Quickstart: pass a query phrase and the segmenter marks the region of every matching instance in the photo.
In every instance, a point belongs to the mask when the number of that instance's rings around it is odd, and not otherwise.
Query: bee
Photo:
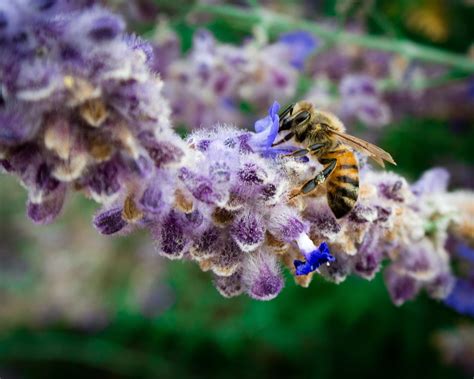
[[[345,128],[343,124],[335,115],[315,108],[310,102],[302,101],[288,106],[280,115],[279,132],[288,131],[286,135],[271,146],[276,146],[288,141],[293,140],[301,148],[285,156],[288,157],[302,157],[308,154],[318,160],[324,167],[314,178],[306,182],[291,198],[299,195],[311,193],[318,185],[325,184],[326,188],[328,204],[337,219],[343,217],[353,209],[358,199],[359,185],[359,170],[355,150],[367,155],[384,168],[384,161],[396,164],[391,155],[380,148],[368,142],[345,133]]]

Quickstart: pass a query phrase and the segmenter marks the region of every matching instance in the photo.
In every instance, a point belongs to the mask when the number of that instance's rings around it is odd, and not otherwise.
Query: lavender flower
[[[244,118],[238,107],[241,102],[246,102],[259,109],[265,108],[275,97],[278,101],[287,102],[295,95],[299,70],[308,56],[316,48],[316,40],[306,32],[289,33],[273,44],[264,43],[256,39],[248,41],[241,46],[219,44],[208,31],[198,30],[194,37],[192,51],[185,57],[176,61],[163,72],[165,80],[165,92],[171,103],[174,119],[179,123],[183,123],[191,128],[213,125],[217,122],[240,124],[244,123]],[[159,49],[160,41],[156,41],[157,49]]]
[[[280,108],[279,104],[275,101],[268,111],[269,115],[263,119],[259,120],[255,123],[254,127],[256,134],[253,136],[252,141],[253,145],[258,147],[262,152],[273,154],[275,150],[270,148],[275,139],[278,132],[279,126],[279,117],[278,112]]]
[[[458,312],[469,316],[474,318],[474,301],[472,300],[472,296],[474,289],[474,283],[472,277],[470,280],[462,279],[457,279],[453,289],[449,296],[445,300],[445,304],[454,309]]]
[[[169,112],[167,104],[161,95],[162,82],[148,70],[150,47],[136,37],[129,37],[124,34],[124,22],[117,16],[98,6],[91,6],[86,2],[59,1],[26,3],[18,2],[2,3],[0,9],[7,25],[1,32],[0,57],[0,73],[2,88],[0,107],[2,164],[6,171],[17,176],[28,190],[28,216],[36,223],[50,223],[60,212],[68,188],[80,189],[100,203],[115,205],[111,209],[122,209],[128,191],[135,191],[127,184],[164,170],[165,166],[181,160],[183,143],[169,131]],[[117,232],[127,223],[117,210],[113,217],[102,214],[96,217],[95,224],[99,231],[108,234]]]
[[[444,300],[445,304],[460,313],[469,316],[474,317],[474,302],[472,294],[474,290],[474,249],[470,247],[466,244],[461,242],[456,238],[451,236],[447,243],[447,246],[451,253],[453,259],[457,261],[459,267],[457,271],[457,277],[455,278],[452,292]]]
[[[367,75],[358,75],[352,74],[344,77],[339,84],[339,90],[341,98],[338,112],[342,118],[348,119],[352,117],[357,119],[369,127],[380,127],[388,124],[391,118],[390,109],[383,101],[376,87],[375,80]]]
[[[217,290],[227,298],[244,293],[255,299],[268,300],[278,295],[283,287],[281,264],[289,269],[299,285],[307,286],[316,274],[339,283],[352,273],[370,280],[380,269],[383,261],[388,261],[384,277],[392,299],[398,306],[424,289],[432,298],[443,299],[449,295],[454,281],[445,242],[450,234],[464,240],[472,239],[472,192],[447,193],[445,186],[430,190],[432,171],[412,187],[399,174],[374,172],[367,164],[361,172],[358,204],[347,217],[337,220],[330,211],[323,190],[292,199],[288,195],[321,169],[316,161],[280,157],[280,151],[270,148],[278,131],[278,103],[273,103],[266,118],[255,122],[255,133],[224,124],[196,130],[183,142],[170,128],[169,109],[161,93],[163,82],[152,74],[150,50],[143,41],[124,35],[122,19],[97,6],[71,7],[67,1],[62,6],[25,10],[22,3],[4,6],[9,26],[2,36],[0,67],[2,84],[0,152],[3,170],[17,176],[28,190],[28,214],[36,223],[50,222],[60,211],[68,189],[80,190],[103,206],[93,220],[98,232],[108,235],[128,233],[139,227],[150,231],[159,255],[172,259],[195,260],[203,271],[212,271]],[[180,106],[195,126],[212,124],[216,115],[203,111],[214,106],[219,119],[228,120],[221,112],[241,100],[268,105],[271,92],[286,99],[293,96],[297,71],[289,58],[287,41],[263,47],[251,42],[241,48],[217,44],[206,31],[197,32],[189,60],[193,62],[191,71],[187,60],[171,64],[166,79],[167,92],[175,107]],[[358,89],[361,101],[378,95],[369,81]]]
[[[318,269],[319,266],[323,264],[335,261],[335,259],[329,252],[329,248],[326,243],[322,243],[317,250],[313,250],[307,251],[306,249],[302,251],[306,259],[305,262],[298,260],[294,260],[295,272],[296,275],[306,275]],[[312,243],[306,235],[303,236],[310,241],[300,242],[300,246],[302,244]]]
[[[336,220],[323,197],[317,196],[300,197],[289,202],[287,193],[312,175],[314,167],[311,162],[280,158],[269,152],[276,133],[278,104],[269,107],[269,115],[255,124],[256,133],[242,131],[226,126],[194,131],[187,140],[193,159],[182,163],[175,186],[180,199],[172,212],[174,223],[145,214],[144,219],[156,220],[158,228],[172,229],[174,252],[172,258],[188,257],[198,262],[202,270],[213,272],[219,292],[228,297],[246,292],[253,298],[265,300],[275,297],[283,286],[277,264],[279,260],[293,272],[298,283],[307,286],[315,273],[339,283],[352,273],[371,279],[379,271],[384,260],[390,261],[385,274],[387,286],[394,302],[399,305],[415,296],[424,288],[434,298],[444,298],[450,293],[453,283],[448,256],[442,243],[453,220],[452,208],[443,206],[447,195],[442,185],[438,191],[419,191],[435,172],[427,174],[411,188],[401,176],[389,173],[379,174],[366,167],[362,173],[358,204],[346,218]],[[432,217],[437,217],[437,228],[434,233],[426,227]],[[169,251],[163,247],[163,236],[157,235],[162,255],[169,256]]]
[[[318,42],[312,35],[306,32],[302,31],[294,31],[296,32],[287,33],[280,36],[279,41],[280,42],[287,45],[289,52],[292,56],[290,63],[295,67],[299,69],[303,69],[306,60],[311,54],[315,52]]]

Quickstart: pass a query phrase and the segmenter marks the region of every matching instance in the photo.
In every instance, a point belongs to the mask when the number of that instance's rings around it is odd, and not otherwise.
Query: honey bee
[[[354,151],[358,151],[367,155],[384,168],[384,160],[392,164],[396,164],[390,154],[375,145],[345,133],[345,126],[334,114],[316,109],[312,104],[306,101],[301,101],[287,107],[280,115],[279,132],[288,131],[286,135],[271,146],[276,146],[291,140],[297,143],[301,148],[285,156],[288,157],[302,157],[308,154],[318,160],[325,167],[314,178],[306,182],[291,198],[300,195],[310,193],[319,185],[324,183],[326,187],[328,204],[337,219],[343,217],[353,209],[358,199],[359,185],[359,175],[358,162]]]

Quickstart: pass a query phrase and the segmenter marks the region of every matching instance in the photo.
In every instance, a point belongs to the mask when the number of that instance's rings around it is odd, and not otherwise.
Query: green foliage
[[[284,295],[271,302],[258,302],[247,298],[223,299],[210,284],[207,277],[192,265],[173,263],[170,268],[169,279],[176,291],[176,303],[162,315],[154,319],[146,319],[138,314],[125,310],[120,311],[108,328],[95,334],[81,334],[58,326],[42,332],[31,330],[17,330],[2,336],[0,346],[0,361],[23,366],[22,371],[36,378],[52,377],[47,375],[37,375],[38,366],[54,368],[55,375],[61,373],[70,377],[80,377],[86,368],[94,376],[146,378],[168,377],[193,378],[238,378],[258,375],[262,377],[302,377],[329,378],[353,376],[399,378],[457,378],[462,376],[454,370],[442,366],[430,340],[432,331],[453,323],[458,317],[441,305],[423,297],[398,309],[389,300],[380,276],[371,283],[355,277],[338,286],[320,281],[315,282],[309,289],[301,289],[288,280]]]
[[[416,178],[423,171],[430,167],[438,165],[442,166],[454,161],[470,165],[474,165],[474,156],[472,153],[472,143],[474,140],[474,125],[470,123],[463,124],[463,128],[455,129],[454,123],[448,126],[445,121],[407,118],[397,123],[388,126],[383,136],[381,145],[393,154],[396,160],[399,168],[412,178]]]

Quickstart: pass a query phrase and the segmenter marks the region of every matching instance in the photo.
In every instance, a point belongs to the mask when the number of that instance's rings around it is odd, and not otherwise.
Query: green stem
[[[406,88],[415,91],[420,91],[435,87],[439,87],[451,84],[456,82],[461,81],[466,79],[466,73],[458,70],[451,70],[443,75],[435,77],[422,79],[419,81],[413,82],[406,86]],[[399,89],[401,86],[400,80],[388,79],[383,81],[379,81],[379,87],[382,91],[387,92]]]
[[[450,66],[469,73],[474,73],[474,62],[466,57],[430,47],[421,45],[408,40],[399,40],[382,37],[366,35],[361,35],[343,31],[335,30],[311,21],[296,19],[276,13],[262,8],[258,12],[254,9],[250,10],[228,5],[211,5],[199,4],[192,10],[196,12],[201,12],[220,17],[244,25],[248,28],[264,22],[267,26],[269,34],[274,35],[293,30],[305,30],[329,42],[358,46],[366,48],[396,53],[404,56],[410,59],[415,59]]]

